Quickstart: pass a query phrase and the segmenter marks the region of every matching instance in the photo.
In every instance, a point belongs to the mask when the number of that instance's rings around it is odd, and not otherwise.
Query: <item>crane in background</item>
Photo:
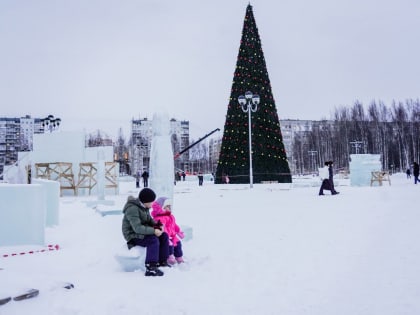
[[[180,155],[181,155],[205,139],[217,131],[221,131],[219,130],[221,129],[217,128],[215,129],[201,138],[196,141],[184,149],[174,155],[174,159],[176,159],[180,157]]]

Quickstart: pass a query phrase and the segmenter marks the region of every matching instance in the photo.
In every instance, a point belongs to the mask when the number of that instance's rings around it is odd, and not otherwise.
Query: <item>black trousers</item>
[[[166,262],[169,255],[169,239],[168,235],[165,231],[159,238],[154,235],[147,235],[142,239],[135,238],[130,240],[127,244],[129,249],[135,246],[139,246],[146,247],[146,253],[145,264],[149,263]]]
[[[331,184],[329,180],[330,179],[324,179],[322,182],[319,193],[321,195],[323,194],[323,190],[330,190],[332,193],[333,191],[331,191],[331,185]]]

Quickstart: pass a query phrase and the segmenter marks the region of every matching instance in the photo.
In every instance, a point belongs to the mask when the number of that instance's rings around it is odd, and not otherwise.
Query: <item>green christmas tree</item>
[[[259,35],[251,5],[249,4],[246,11],[241,40],[226,118],[220,154],[216,174],[215,183],[223,183],[227,174],[231,183],[250,183],[249,135],[248,112],[244,112],[238,101],[239,97],[247,92],[259,95],[260,101],[255,112],[251,112],[251,126],[253,183],[259,183],[266,181],[276,181],[282,183],[291,183],[291,176],[284,146],[278,117]]]

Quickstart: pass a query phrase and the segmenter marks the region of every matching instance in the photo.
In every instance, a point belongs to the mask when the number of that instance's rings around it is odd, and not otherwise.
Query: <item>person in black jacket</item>
[[[143,178],[143,184],[145,188],[148,187],[148,182],[149,174],[146,170],[142,173],[141,177]]]
[[[413,161],[413,170],[414,182],[416,185],[419,180],[419,165],[418,163]]]
[[[203,184],[204,174],[203,176],[202,172],[199,172],[198,174],[199,186],[202,186]]]
[[[329,178],[331,194],[334,195],[338,194],[340,193],[336,191],[334,187],[333,174],[333,161],[329,161],[328,172],[329,170]]]
[[[320,169],[319,174],[320,177],[322,182],[321,183],[320,192],[319,190],[319,195],[324,195],[324,190],[330,190],[332,194],[329,177],[329,161],[327,161],[324,163],[324,167]]]
[[[139,184],[140,180],[140,176],[139,172],[140,171],[136,172],[136,188],[139,188],[140,186],[140,182]]]

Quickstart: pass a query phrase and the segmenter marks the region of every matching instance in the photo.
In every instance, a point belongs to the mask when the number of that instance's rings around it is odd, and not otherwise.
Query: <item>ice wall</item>
[[[349,169],[350,173],[350,182],[351,186],[370,186],[371,174],[372,171],[381,171],[382,167],[379,154],[351,154],[350,157]]]
[[[60,186],[59,182],[50,180],[40,179],[33,179],[32,182],[34,184],[38,184],[42,186],[44,193],[46,212],[46,217],[45,223],[47,227],[51,227],[59,224],[59,218],[60,190]]]
[[[0,246],[9,246],[35,244],[44,245],[45,216],[46,214],[45,192],[42,185],[34,184],[30,185],[26,184],[0,184]]]
[[[27,182],[26,171],[23,163],[16,163],[18,164],[9,165],[4,167],[4,181],[8,183],[17,184],[26,184]]]
[[[54,133],[34,134],[33,143],[33,150],[30,156],[30,158],[33,168],[35,163],[69,162],[73,164],[72,167],[73,173],[77,176],[79,169],[79,162],[85,162],[85,132],[52,132]],[[33,174],[35,177],[35,169],[33,169]]]

